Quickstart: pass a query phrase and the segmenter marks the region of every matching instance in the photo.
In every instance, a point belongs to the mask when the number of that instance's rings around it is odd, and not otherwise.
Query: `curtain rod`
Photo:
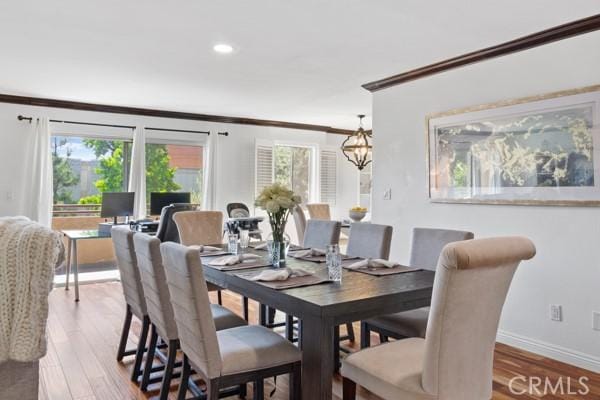
[[[98,126],[105,127],[121,128],[128,129],[135,129],[135,126],[125,125],[104,124],[100,123],[93,123],[61,120],[57,120],[51,119],[50,122],[71,124],[80,125]],[[180,129],[156,128],[150,127],[146,127],[143,129],[154,131],[178,132],[187,133],[194,133],[210,135],[209,131],[184,130]],[[29,121],[30,124],[34,117],[26,117],[22,115],[18,115],[17,118],[20,121]],[[218,132],[218,135],[228,136],[228,132]]]

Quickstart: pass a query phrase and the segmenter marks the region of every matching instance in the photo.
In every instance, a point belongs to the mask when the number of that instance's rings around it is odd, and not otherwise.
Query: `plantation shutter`
[[[337,152],[332,149],[327,149],[325,150],[321,150],[320,155],[320,202],[325,203],[335,207],[337,195]]]
[[[255,146],[255,191],[257,196],[266,186],[272,185],[274,179],[273,154],[273,144],[267,141],[257,140]]]

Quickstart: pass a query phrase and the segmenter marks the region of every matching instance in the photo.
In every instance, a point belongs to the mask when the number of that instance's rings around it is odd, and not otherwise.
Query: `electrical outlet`
[[[392,197],[391,188],[387,188],[389,189],[385,190],[383,198],[385,199],[383,200],[391,200]]]
[[[551,320],[556,321],[562,321],[562,306],[560,305],[552,304],[554,305],[550,305],[550,316]]]
[[[596,311],[594,311],[592,312],[593,318],[593,329],[597,331],[600,331],[600,312]]]

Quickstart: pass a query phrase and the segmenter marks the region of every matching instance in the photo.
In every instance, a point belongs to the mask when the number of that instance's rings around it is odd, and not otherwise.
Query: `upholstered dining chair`
[[[392,226],[386,225],[366,223],[352,223],[350,230],[346,254],[354,257],[380,259],[389,259],[393,230]],[[340,337],[339,326],[335,327],[334,362],[336,370],[339,365],[339,350],[348,351],[340,347],[339,341],[349,340],[354,343],[355,337],[354,329],[352,323],[347,323],[346,326],[347,335]]]
[[[354,400],[357,383],[383,399],[447,400],[478,400],[492,398],[492,379],[493,355],[500,315],[514,274],[521,261],[531,259],[535,254],[535,246],[529,239],[522,237],[498,237],[450,243],[445,246],[439,259],[435,278],[430,312],[426,337],[404,339],[361,350],[347,357],[343,362],[341,372],[343,379],[343,400]]]
[[[169,290],[182,350],[184,354],[184,363],[178,399],[184,399],[187,391],[188,381],[192,367],[206,383],[206,396],[208,400],[218,400],[219,389],[236,385],[244,385],[248,382],[254,382],[255,387],[254,394],[255,399],[263,399],[263,378],[284,374],[290,374],[290,399],[300,399],[300,379],[301,353],[295,346],[276,333],[261,326],[243,326],[217,331],[212,316],[202,266],[198,252],[175,243],[162,243],[161,248]]]
[[[133,242],[134,232],[127,226],[114,226],[111,230],[111,235],[124,296],[126,304],[126,313],[117,354],[117,360],[120,361],[126,356],[135,354],[135,359],[131,377],[132,381],[137,382],[142,373],[141,368],[147,340],[150,325],[145,298]],[[142,326],[136,350],[126,350],[126,346],[131,325],[132,319],[134,315],[142,322]]]
[[[294,208],[293,213],[294,222],[297,235],[297,243],[302,244],[304,240],[304,236],[307,222],[306,217],[304,211],[300,205],[299,205]]]
[[[311,219],[307,221],[302,244],[304,247],[311,248],[326,249],[326,246],[332,244],[338,244],[340,235],[341,225],[340,221],[331,221],[315,219]]]
[[[306,206],[309,213],[310,219],[331,220],[330,208],[329,204],[325,203],[313,203],[311,204],[307,204]]]
[[[150,343],[148,348],[142,381],[140,387],[142,391],[146,391],[150,380],[150,373],[153,369],[154,359],[156,355],[164,365],[164,372],[160,392],[160,400],[168,399],[169,390],[175,366],[177,351],[180,347],[178,333],[176,325],[160,251],[160,240],[144,233],[137,233],[133,238],[136,255],[151,325]],[[217,330],[246,325],[246,321],[224,307],[214,304],[210,304],[211,313]],[[165,358],[160,350],[156,349],[158,338],[162,339],[167,345],[168,356]]]
[[[389,337],[396,339],[411,337],[425,337],[429,312],[429,307],[423,307],[417,309],[381,316],[367,320],[361,322],[361,348],[369,347],[371,331],[379,333],[381,342],[387,341]],[[474,233],[467,231],[416,227],[413,231],[409,265],[413,267],[431,270],[435,270],[441,252],[445,245],[454,242],[473,239]]]

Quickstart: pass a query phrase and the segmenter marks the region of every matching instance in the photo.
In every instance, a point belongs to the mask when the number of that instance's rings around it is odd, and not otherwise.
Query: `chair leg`
[[[340,329],[339,325],[334,327],[334,337],[333,339],[334,341],[333,347],[334,351],[333,357],[334,365],[334,372],[339,372],[340,364]]]
[[[260,303],[259,306],[259,325],[264,326],[268,325],[267,324],[267,306],[264,304]]]
[[[220,305],[222,305],[223,304],[222,299],[222,292],[223,291],[219,290],[217,291],[218,303]]]
[[[128,304],[126,307],[126,313],[124,322],[121,335],[120,341],[117,353],[117,361],[122,361],[126,348],[127,341],[131,325],[132,315],[131,309]]]
[[[349,379],[345,377],[343,379],[343,400],[355,400],[356,396],[356,383]]]
[[[303,329],[303,327],[302,320],[298,319],[298,333],[297,331],[298,339],[298,347],[301,351],[302,349]]]
[[[299,362],[293,365],[292,371],[289,375],[289,400],[301,400],[301,368]]]
[[[180,384],[177,397],[177,400],[185,400],[187,392],[188,386],[188,381],[190,377],[191,373],[191,368],[187,356],[184,355],[182,371]]]
[[[293,342],[294,338],[294,318],[291,314],[286,314],[286,323],[285,327],[286,337],[289,341]]]
[[[253,400],[263,400],[264,398],[264,381],[261,379],[259,379],[254,382],[253,393]]]
[[[145,350],[147,340],[150,321],[148,316],[144,316],[142,326],[142,330],[140,336],[136,353],[135,358],[134,366],[132,371],[131,380],[136,383],[141,373],[141,366]]]
[[[365,348],[370,347],[370,333],[371,333],[369,324],[365,321],[361,321],[361,334],[360,345],[361,349]]]
[[[352,323],[346,323],[346,327],[348,339],[350,342],[354,343],[355,339],[355,334]]]
[[[249,319],[249,310],[248,297],[244,296],[242,298],[242,302],[243,316],[244,320],[248,321]]]
[[[380,343],[384,343],[389,342],[389,338],[386,336],[380,333],[379,335],[380,341]]]
[[[148,386],[154,358],[158,337],[154,324],[152,324],[151,329],[150,342],[146,356],[146,361],[143,372],[140,388],[143,392],[147,391]]]
[[[173,373],[178,347],[178,340],[170,340],[168,344],[168,358],[166,363],[162,382],[160,392],[160,400],[167,400],[169,395],[169,391]]]

